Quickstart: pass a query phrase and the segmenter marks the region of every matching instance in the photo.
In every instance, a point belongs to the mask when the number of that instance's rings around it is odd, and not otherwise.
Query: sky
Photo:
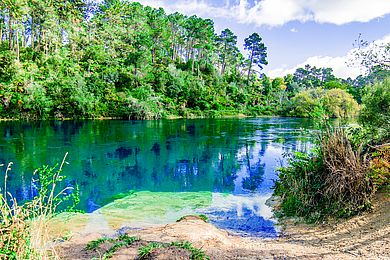
[[[179,12],[188,15],[197,15],[204,18],[210,18],[214,20],[217,34],[225,28],[230,28],[238,37],[238,47],[243,50],[244,39],[254,32],[259,33],[268,49],[268,59],[269,65],[265,67],[264,72],[272,77],[283,76],[288,73],[293,73],[297,67],[302,67],[306,64],[319,67],[332,67],[335,75],[344,78],[350,77],[354,78],[365,71],[357,66],[347,66],[354,48],[353,44],[361,33],[364,40],[378,44],[390,42],[390,0],[135,0],[141,4],[151,6],[156,8],[163,7],[167,13]]]

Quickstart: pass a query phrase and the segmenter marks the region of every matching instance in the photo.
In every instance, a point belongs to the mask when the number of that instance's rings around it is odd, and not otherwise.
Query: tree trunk
[[[249,84],[251,69],[253,61],[253,52],[252,50],[251,57],[248,70],[247,81],[247,85],[249,85]]]
[[[194,69],[195,57],[195,53],[193,48],[191,55],[192,63],[192,75],[194,73]]]
[[[225,75],[224,74],[226,66],[226,58],[227,44],[225,43],[224,49],[224,53],[222,63],[221,75]]]
[[[13,36],[12,23],[12,16],[10,10],[9,12],[9,18],[8,22],[9,32],[9,38],[8,36],[9,44],[9,50],[12,50],[12,46],[13,48],[12,43]]]
[[[26,35],[26,31],[24,26],[22,24],[22,28],[21,30],[22,34],[21,39],[22,37],[21,47],[24,48],[27,46],[27,41],[28,37]]]
[[[34,16],[32,14],[31,21],[31,46],[32,50],[34,50],[35,34]]]
[[[20,30],[16,29],[16,34],[15,32],[16,40],[16,46],[15,44],[16,56],[18,62],[20,59],[19,43],[19,31]]]

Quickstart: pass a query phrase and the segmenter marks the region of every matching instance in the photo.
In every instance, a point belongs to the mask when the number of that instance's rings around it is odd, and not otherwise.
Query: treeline
[[[145,7],[138,3],[116,0],[109,0],[99,3],[79,0],[65,1],[16,0],[0,2],[0,118],[42,119],[49,118],[77,118],[112,117],[138,119],[152,119],[171,116],[215,116],[242,113],[249,115],[274,115],[313,116],[304,112],[313,110],[311,100],[302,113],[296,107],[298,98],[294,99],[298,94],[311,89],[341,89],[331,95],[340,95],[341,103],[345,99],[355,107],[354,99],[346,91],[352,94],[358,102],[361,95],[354,81],[344,81],[333,76],[331,69],[303,68],[283,78],[270,79],[260,71],[267,62],[267,49],[258,33],[254,33],[245,39],[244,48],[247,54],[242,54],[237,46],[237,38],[229,28],[217,34],[212,20],[193,16],[188,17],[179,13],[166,14],[164,10]],[[321,98],[318,112],[332,110],[323,105]],[[330,116],[348,115],[353,113],[343,111],[339,113],[332,112]],[[312,99],[310,92],[305,98]]]

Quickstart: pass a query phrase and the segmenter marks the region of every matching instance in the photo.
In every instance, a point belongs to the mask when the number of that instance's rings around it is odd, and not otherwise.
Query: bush
[[[351,145],[344,130],[340,129],[326,131],[320,135],[317,148],[313,150],[311,154],[297,153],[288,159],[289,166],[280,168],[279,170],[279,179],[275,184],[274,191],[274,195],[282,197],[280,207],[277,211],[280,216],[295,216],[302,217],[310,221],[317,221],[331,216],[340,217],[348,217],[357,213],[370,207],[370,200],[374,191],[370,179],[367,177],[369,172],[368,163],[365,156],[361,153],[361,149],[354,150]]]
[[[370,163],[370,171],[369,176],[373,183],[374,187],[375,190],[387,187],[389,188],[390,184],[390,144],[385,145],[387,144],[376,147],[376,151],[372,154],[372,160]]]
[[[346,118],[355,117],[359,111],[359,107],[357,103],[353,98],[353,96],[348,93],[344,90],[340,89],[334,89],[326,90],[318,88],[319,89],[312,89],[301,92],[294,97],[291,101],[290,107],[288,107],[289,113],[290,115],[300,117],[307,117],[320,118],[324,117],[333,118]]]
[[[365,92],[362,99],[362,108],[361,112],[359,116],[359,122],[370,132],[374,139],[378,142],[390,138],[390,78],[386,78],[383,82],[379,82],[373,85],[366,87]]]
[[[344,90],[335,88],[327,91],[323,99],[322,103],[326,110],[329,117],[336,118],[345,118],[356,117],[358,113],[359,109],[359,105],[354,99],[352,95],[348,93]]]

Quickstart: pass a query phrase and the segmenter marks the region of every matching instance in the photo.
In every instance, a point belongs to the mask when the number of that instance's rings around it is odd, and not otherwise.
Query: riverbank
[[[236,118],[240,119],[242,118],[253,117],[258,118],[262,118],[283,117],[278,115],[245,114],[239,111],[233,111],[233,113],[224,113],[220,111],[216,111],[210,110],[212,111],[203,111],[204,114],[189,114],[185,116],[173,115],[167,115],[157,119],[150,119],[151,120],[165,120],[188,119],[207,119],[211,118],[213,119]],[[21,122],[28,121],[26,122],[33,121],[67,121],[90,120],[104,121],[109,120],[135,120],[144,121],[149,119],[126,119],[119,117],[106,117],[100,116],[102,117],[88,117],[82,118],[84,117],[76,118],[67,117],[55,118],[38,119],[30,118],[0,118],[0,122],[3,121],[5,122],[10,121],[23,121]]]
[[[113,259],[137,259],[138,249],[152,242],[169,243],[177,241],[189,241],[194,246],[201,249],[212,259],[284,259],[288,258],[311,259],[354,259],[358,258],[373,259],[390,259],[390,198],[388,194],[380,193],[375,198],[373,210],[347,220],[317,226],[301,224],[295,224],[290,220],[283,224],[283,235],[277,239],[266,239],[246,237],[241,237],[219,229],[197,217],[187,217],[179,222],[140,229],[120,229],[122,233],[141,238],[139,241],[128,247],[119,248],[113,255]],[[59,243],[56,249],[57,253],[61,259],[90,259],[94,257],[100,257],[106,250],[104,246],[97,250],[86,250],[87,243],[95,239],[101,238],[104,234],[98,233],[91,233],[75,232],[68,241]],[[170,249],[157,249],[150,259],[188,259],[188,253],[184,250],[174,250]]]

